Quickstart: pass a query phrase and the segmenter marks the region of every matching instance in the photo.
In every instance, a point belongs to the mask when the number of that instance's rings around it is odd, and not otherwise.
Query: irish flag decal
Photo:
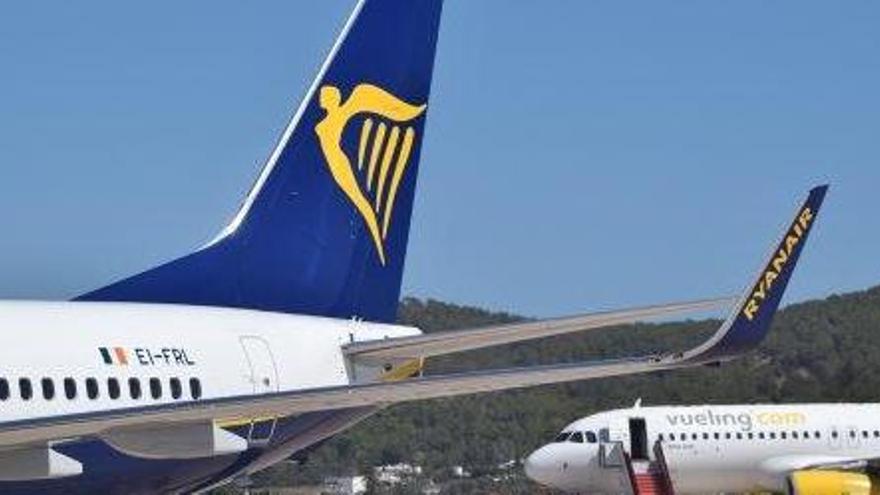
[[[108,365],[118,365],[123,366],[128,365],[127,351],[121,347],[108,348],[102,346],[99,350],[104,363]]]

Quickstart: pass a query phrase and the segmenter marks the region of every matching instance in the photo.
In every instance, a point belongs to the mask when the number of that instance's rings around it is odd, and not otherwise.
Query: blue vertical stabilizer
[[[197,252],[84,295],[78,300],[151,302],[222,306],[388,322],[395,319],[427,111],[442,1],[438,0],[367,0],[359,3],[297,112],[234,220],[215,241]]]

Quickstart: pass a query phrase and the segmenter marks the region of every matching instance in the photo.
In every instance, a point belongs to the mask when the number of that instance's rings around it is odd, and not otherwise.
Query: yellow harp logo
[[[405,102],[379,87],[369,84],[358,84],[344,103],[339,89],[330,85],[321,86],[319,97],[320,106],[326,111],[326,116],[314,127],[328,167],[333,179],[359,212],[372,236],[381,264],[386,265],[385,243],[392,220],[396,196],[407,168],[416,137],[412,122],[424,113],[427,105],[415,105]],[[356,166],[342,148],[343,134],[348,123],[359,114],[365,116],[360,128]]]

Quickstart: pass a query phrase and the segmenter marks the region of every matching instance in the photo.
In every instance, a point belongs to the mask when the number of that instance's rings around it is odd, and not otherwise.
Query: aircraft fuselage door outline
[[[630,455],[633,460],[649,460],[649,450],[647,428],[646,420],[642,417],[630,417],[628,421],[629,441],[629,447]]]
[[[279,385],[277,369],[269,344],[265,339],[254,336],[241,336],[240,340],[250,371],[250,375],[247,379],[251,382],[253,394],[258,395],[276,392],[279,390]],[[265,444],[270,441],[276,427],[277,417],[268,417],[266,418],[254,418],[250,425],[247,439],[250,444]]]

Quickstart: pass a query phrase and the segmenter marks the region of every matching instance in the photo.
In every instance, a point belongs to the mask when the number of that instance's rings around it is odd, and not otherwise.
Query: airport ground
[[[876,401],[880,383],[880,338],[880,286],[869,290],[791,305],[779,313],[767,341],[757,353],[723,367],[677,371],[658,375],[613,379],[403,405],[384,411],[313,451],[304,464],[284,463],[254,477],[251,494],[267,486],[279,491],[294,487],[320,488],[327,478],[359,475],[375,478],[375,467],[403,464],[420,467],[421,474],[398,484],[374,483],[370,493],[385,494],[433,493],[467,494],[504,493],[551,493],[525,480],[516,462],[537,446],[544,443],[569,421],[601,410],[631,405],[638,397],[646,404]],[[681,347],[702,339],[718,325],[715,320],[622,326],[586,335],[564,337],[511,346],[510,352],[480,351],[430,361],[427,373],[600,358]],[[400,320],[433,331],[517,320],[517,316],[431,301],[408,299],[401,305]],[[239,493],[243,490],[230,487],[225,493]]]

